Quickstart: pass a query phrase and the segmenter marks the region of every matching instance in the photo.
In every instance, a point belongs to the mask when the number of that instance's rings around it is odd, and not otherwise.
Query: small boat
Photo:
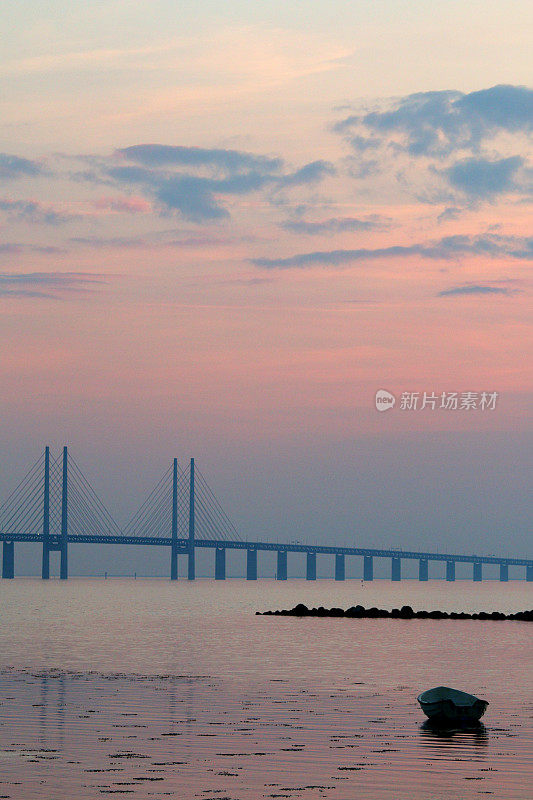
[[[440,721],[446,723],[476,723],[481,719],[489,703],[487,701],[462,691],[448,687],[440,686],[422,692],[417,699],[425,715],[432,721]]]

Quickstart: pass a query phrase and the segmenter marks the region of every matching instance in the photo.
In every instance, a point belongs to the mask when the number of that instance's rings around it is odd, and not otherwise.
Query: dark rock
[[[299,603],[293,608],[291,613],[296,616],[303,616],[308,615],[309,611],[306,605]]]
[[[400,612],[400,617],[403,619],[412,619],[414,616],[414,612],[411,606],[405,605],[401,607]]]
[[[366,612],[363,606],[357,605],[358,606],[353,606],[348,609],[345,613],[345,617],[356,618],[361,618],[365,616]]]

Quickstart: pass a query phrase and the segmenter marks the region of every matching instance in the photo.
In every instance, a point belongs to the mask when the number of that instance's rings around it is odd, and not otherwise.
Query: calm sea
[[[178,581],[125,579],[49,581],[18,579],[0,583],[0,798],[54,800],[119,796],[213,800],[256,800],[260,798],[336,798],[344,800],[461,800],[491,795],[499,800],[531,798],[533,741],[532,623],[467,621],[311,619],[254,616],[255,611],[296,605],[379,605],[390,608],[407,603],[418,609],[518,611],[533,607],[532,585],[524,582],[392,582],[330,581]],[[490,704],[479,730],[437,733],[427,728],[415,697],[422,689],[441,684],[454,686],[487,698]]]

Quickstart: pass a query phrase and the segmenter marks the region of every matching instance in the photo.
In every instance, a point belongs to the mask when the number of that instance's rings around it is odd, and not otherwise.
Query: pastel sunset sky
[[[68,445],[120,522],[127,518],[173,456],[195,456],[223,504],[244,535],[402,546],[429,545],[529,556],[528,477],[531,445],[533,117],[533,4],[527,0],[223,0],[192,2],[116,0],[6,0],[2,5],[0,128],[0,299],[1,495],[5,495],[46,444]],[[477,392],[477,409],[439,409],[441,394]],[[401,408],[403,392],[436,393],[437,408]],[[379,388],[395,394],[396,406],[381,414],[373,402]],[[479,408],[481,392],[498,392],[496,408]]]

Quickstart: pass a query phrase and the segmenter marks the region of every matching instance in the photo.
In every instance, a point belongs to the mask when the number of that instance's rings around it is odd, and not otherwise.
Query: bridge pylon
[[[177,542],[178,530],[178,459],[174,458],[173,464],[172,485],[172,507],[171,530],[171,537],[172,541],[171,548],[171,580],[178,580],[178,546]]]
[[[62,469],[62,482],[61,505],[61,522],[60,545],[60,579],[64,580],[68,579],[68,451],[67,446],[63,446]]]
[[[195,580],[195,460],[191,457],[190,462],[189,495],[189,518],[188,541],[188,580]]]
[[[42,534],[43,538],[42,551],[42,579],[48,580],[50,576],[50,449],[47,445],[45,448],[44,463],[43,507],[43,515]]]

